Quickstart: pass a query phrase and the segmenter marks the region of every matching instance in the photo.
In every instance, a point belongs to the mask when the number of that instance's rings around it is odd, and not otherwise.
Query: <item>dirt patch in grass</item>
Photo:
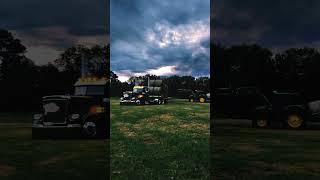
[[[147,118],[143,120],[139,123],[133,125],[133,128],[138,131],[140,131],[144,129],[155,129],[164,132],[173,134],[180,133],[182,132],[180,131],[197,132],[197,134],[202,134],[207,135],[210,133],[209,130],[209,124],[200,123],[184,121],[180,120],[176,117],[171,114],[167,113],[169,114],[164,114],[157,116],[153,116],[149,118]]]
[[[61,155],[63,156],[57,156],[51,157],[45,160],[35,163],[35,165],[42,166],[44,165],[55,164],[59,162],[68,160],[73,158],[75,156],[71,155],[65,156]]]
[[[176,119],[175,116],[174,116],[170,114],[162,114],[158,116],[153,116],[150,118],[145,119],[146,122],[148,123],[161,122],[165,122],[172,121]]]
[[[209,134],[209,124],[198,123],[192,122],[190,123],[184,123],[179,125],[180,128],[186,130],[190,131],[194,131],[198,132],[202,134]]]
[[[252,144],[247,144],[247,143],[245,144],[238,144],[234,145],[233,149],[246,152],[247,153],[257,153],[262,152],[262,149],[260,148],[256,145]]]
[[[152,134],[146,133],[148,134],[144,134],[143,137],[143,142],[146,144],[160,144],[160,141],[155,138]]]
[[[136,137],[136,133],[130,128],[129,129],[129,125],[124,123],[118,123],[118,126],[121,133],[127,137]]]
[[[15,172],[16,168],[12,166],[0,164],[0,176],[8,176]]]

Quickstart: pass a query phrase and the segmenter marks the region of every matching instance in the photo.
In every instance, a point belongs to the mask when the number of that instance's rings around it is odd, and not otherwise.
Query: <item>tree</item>
[[[110,77],[109,71],[110,63],[110,49],[109,45],[104,46],[100,46],[96,45],[91,48],[80,45],[78,45],[73,47],[69,48],[62,53],[59,58],[55,60],[55,64],[58,68],[62,72],[64,81],[64,87],[66,87],[67,91],[71,92],[73,88],[73,85],[78,78],[81,77],[81,68],[82,60],[84,60],[86,67],[88,75],[93,75],[99,77],[103,76]]]
[[[0,107],[2,111],[9,111],[25,109],[31,108],[29,104],[32,104],[33,88],[35,83],[36,73],[36,67],[32,61],[24,56],[26,49],[21,43],[19,39],[14,38],[11,33],[5,30],[0,30],[0,58],[1,62],[0,71],[0,81],[1,85],[0,94]]]

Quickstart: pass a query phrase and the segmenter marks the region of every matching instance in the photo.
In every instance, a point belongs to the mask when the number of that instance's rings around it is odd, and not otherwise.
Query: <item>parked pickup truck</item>
[[[85,78],[81,78],[74,84],[75,90],[74,95],[56,95],[46,96],[42,98],[42,106],[38,114],[34,114],[32,129],[33,138],[43,138],[49,135],[55,137],[59,136],[63,137],[67,134],[80,134],[87,138],[102,138],[104,139],[109,138],[109,127],[110,123],[109,112],[110,107],[108,93],[108,79],[104,78],[100,79]]]
[[[243,118],[252,120],[252,126],[259,128],[266,128],[275,123],[281,123],[285,127],[291,129],[299,129],[304,127],[307,121],[314,122],[320,122],[320,100],[307,101],[302,95],[296,92],[286,92],[274,91],[266,93],[263,93],[258,89],[254,87],[241,87],[243,88],[229,89],[226,88],[222,89],[216,89],[214,93],[213,108],[216,112],[222,113],[232,118]]]

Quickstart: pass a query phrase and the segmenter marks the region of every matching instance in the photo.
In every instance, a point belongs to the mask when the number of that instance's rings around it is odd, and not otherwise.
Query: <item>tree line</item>
[[[110,49],[109,45],[88,47],[81,45],[77,45],[69,48],[59,55],[59,57],[52,62],[45,65],[38,65],[26,56],[27,48],[22,44],[20,40],[16,38],[7,30],[0,30],[0,107],[1,111],[32,111],[39,110],[41,103],[41,97],[49,95],[60,94],[73,94],[73,85],[80,76],[81,72],[81,62],[83,58],[89,59],[91,61],[87,61],[87,73],[97,76],[109,76],[109,59]]]
[[[319,49],[307,47],[301,48],[291,48],[278,52],[274,52],[267,48],[264,48],[258,45],[248,45],[244,44],[235,46],[227,47],[220,45],[211,45],[212,67],[213,79],[215,88],[224,87],[234,88],[244,86],[255,86],[266,92],[270,92],[272,90],[295,91],[301,93],[308,98],[313,99],[320,99],[320,54]]]

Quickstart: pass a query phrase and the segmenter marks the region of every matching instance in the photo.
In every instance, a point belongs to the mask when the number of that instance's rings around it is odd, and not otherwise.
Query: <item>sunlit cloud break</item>
[[[130,77],[135,76],[143,76],[147,74],[159,76],[169,76],[179,74],[179,71],[178,71],[176,66],[174,65],[170,66],[163,66],[158,68],[152,69],[148,69],[144,72],[133,72],[129,70],[120,71],[118,72],[114,72],[117,74],[118,78],[121,82],[125,82],[129,80]]]

